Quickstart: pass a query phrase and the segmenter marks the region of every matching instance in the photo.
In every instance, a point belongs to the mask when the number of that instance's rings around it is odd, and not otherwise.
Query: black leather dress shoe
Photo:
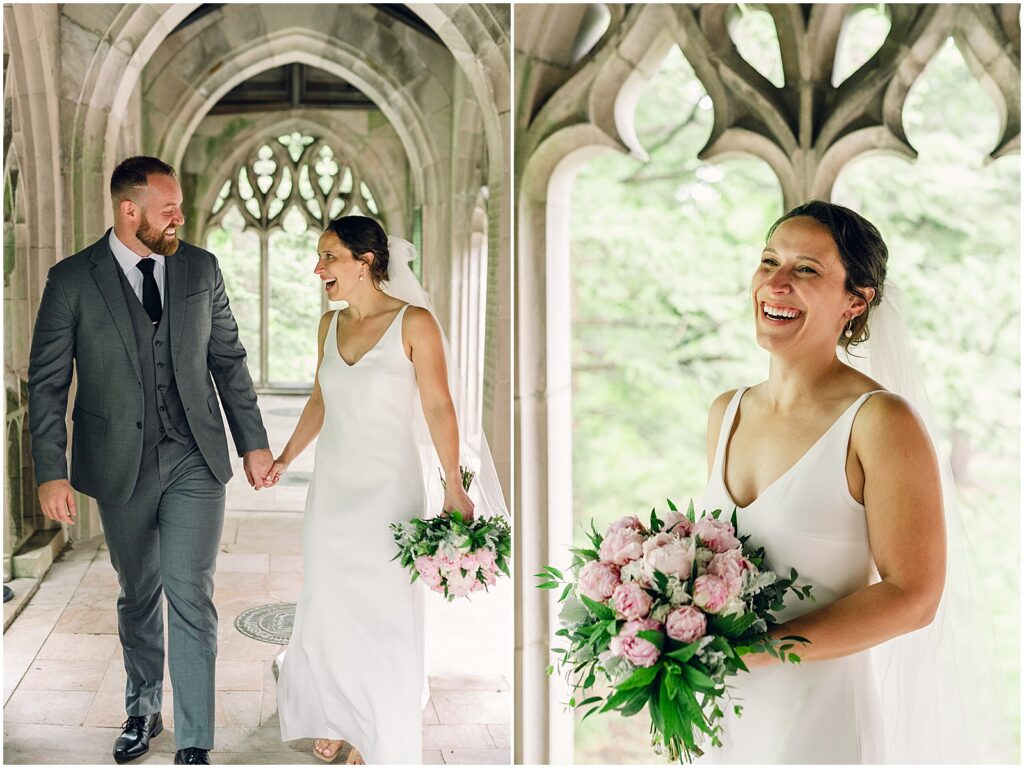
[[[174,764],[193,765],[210,765],[211,763],[208,750],[200,748],[191,747],[175,751]]]
[[[123,731],[116,741],[113,751],[113,757],[117,763],[123,763],[134,760],[148,753],[150,739],[160,734],[163,730],[162,717],[160,712],[146,716],[130,716],[122,725]]]

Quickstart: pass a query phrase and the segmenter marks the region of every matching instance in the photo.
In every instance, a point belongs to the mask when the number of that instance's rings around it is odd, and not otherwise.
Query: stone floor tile
[[[263,685],[263,662],[258,660],[250,661],[224,661],[218,660],[216,666],[216,690],[221,691],[262,691]]]
[[[510,687],[507,678],[501,675],[470,675],[448,674],[440,677],[430,676],[429,681],[430,690],[483,691],[509,691]]]
[[[115,764],[111,755],[112,745],[110,750],[102,751],[62,750],[51,749],[24,751],[4,750],[4,764],[49,765],[92,765]],[[134,764],[150,763],[148,759]]]
[[[434,708],[432,701],[428,701],[427,706],[423,709],[422,714],[421,721],[423,725],[436,725],[441,723]]]
[[[47,659],[36,659],[30,665],[18,688],[25,690],[48,691],[70,691],[77,690],[98,691],[109,662],[94,661]]]
[[[52,632],[36,656],[43,659],[84,660],[89,661],[109,661],[115,653],[120,653],[119,638],[115,635],[96,635],[76,633],[62,633]]]
[[[118,656],[110,661],[106,668],[98,690],[110,692],[124,692],[127,677],[122,657]]]
[[[422,744],[424,749],[443,749],[486,748],[493,748],[495,745],[485,725],[423,725],[422,730]]]
[[[270,593],[279,593],[292,594],[297,599],[302,587],[303,577],[301,572],[270,572],[268,579]]]
[[[431,694],[441,724],[505,724],[511,722],[512,697],[510,692],[497,693],[477,691],[460,692],[443,690],[439,690]]]
[[[107,634],[118,635],[118,620],[116,610],[98,610],[94,608],[80,605],[75,601],[65,609],[53,630],[62,633]]]
[[[218,727],[254,727],[260,725],[261,715],[261,691],[232,691],[224,690],[216,692],[216,722]]]
[[[96,693],[92,691],[66,691],[59,695],[41,696],[38,691],[17,689],[11,696],[3,710],[4,722],[64,725],[82,725],[85,719]]]
[[[287,555],[274,552],[270,556],[270,573],[283,572],[301,573],[303,568],[302,555]]]
[[[266,573],[223,572],[219,570],[214,575],[215,591],[236,592],[247,594],[265,594],[268,589],[268,578]]]
[[[488,724],[487,728],[496,747],[507,749],[511,748],[511,730],[509,725],[502,725]]]
[[[293,751],[290,745],[281,741],[279,726],[241,727],[226,727],[218,724],[215,736],[215,751],[220,752],[265,752],[277,754],[280,762],[290,762],[284,758],[290,755]]]
[[[477,765],[511,765],[511,755],[509,749],[494,749],[461,749],[443,750],[443,756],[446,764]]]
[[[9,656],[29,660],[37,654],[49,636],[60,617],[64,606],[56,605],[36,606],[30,603],[23,610],[7,631],[3,635],[3,651],[5,658]]]
[[[121,732],[121,728],[99,728],[80,726],[68,726],[4,722],[4,740],[5,762],[9,762],[6,758],[11,751],[20,752],[33,752],[53,749],[55,745],[76,749],[89,753],[105,751],[109,755],[114,743]]]
[[[224,546],[218,556],[216,568],[218,573],[267,573],[270,568],[270,556],[266,553],[235,553],[232,546]]]
[[[119,587],[117,575],[113,568],[107,560],[103,558],[98,558],[92,564],[81,580],[79,587]]]
[[[3,660],[4,705],[6,705],[11,696],[21,682],[23,676],[28,670],[33,660],[31,657],[21,656],[15,656],[5,653]]]
[[[423,754],[422,761],[424,765],[440,765],[444,764],[444,758],[440,750],[423,750]]]
[[[79,587],[74,593],[73,606],[81,608],[88,608],[107,613],[116,618],[117,600],[120,593],[120,586],[111,587]],[[40,588],[41,591],[46,585],[46,581]]]

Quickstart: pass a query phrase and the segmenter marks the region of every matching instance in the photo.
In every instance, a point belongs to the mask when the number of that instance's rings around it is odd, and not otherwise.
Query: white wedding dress
[[[743,706],[742,717],[734,716],[732,706],[724,707],[722,748],[707,747],[702,763],[869,763],[884,760],[881,720],[881,702],[876,689],[868,651],[833,660],[776,665],[731,677],[733,703]],[[777,617],[781,623],[826,605],[878,579],[869,545],[864,506],[850,496],[845,468],[851,429],[857,412],[872,392],[859,397],[815,444],[786,473],[762,491],[748,507],[736,509],[739,534],[750,535],[750,544],[766,547],[769,568],[786,577],[793,567],[799,572],[799,583],[813,585],[814,603],[788,594],[785,609]],[[699,510],[722,509],[726,518],[736,506],[724,481],[726,453],[744,389],[736,392],[724,415],[711,474]]]
[[[388,524],[421,516],[424,483],[412,429],[417,390],[413,364],[405,354],[401,328],[407,306],[403,307],[375,346],[351,366],[339,355],[337,337],[338,312],[330,323],[318,376],[325,406],[324,423],[317,442],[314,470],[307,497],[303,533],[304,579],[290,644],[279,659],[278,705],[282,739],[318,738],[341,739],[352,744],[369,764],[421,764],[421,716],[424,687],[424,625],[421,588],[392,557],[398,552]]]

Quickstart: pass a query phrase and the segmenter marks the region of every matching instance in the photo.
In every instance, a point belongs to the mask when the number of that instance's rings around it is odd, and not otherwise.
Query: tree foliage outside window
[[[767,166],[752,157],[710,166],[696,159],[711,129],[711,101],[680,51],[674,48],[638,103],[637,134],[651,158],[646,164],[611,153],[591,162],[579,173],[572,193],[574,518],[578,543],[583,543],[581,524],[594,518],[599,528],[625,514],[644,514],[667,497],[683,503],[700,495],[706,482],[705,432],[708,407],[719,392],[764,380],[769,357],[754,341],[748,288],[769,226],[783,211],[780,187]],[[909,139],[920,154],[916,161],[878,156],[856,160],[842,173],[832,198],[857,209],[878,226],[890,247],[890,276],[901,286],[915,347],[957,476],[970,542],[983,556],[979,589],[994,619],[998,654],[1009,661],[1007,686],[1014,697],[1019,689],[1018,646],[1019,520],[1019,158],[984,162],[996,141],[997,111],[950,40],[915,83],[903,113]],[[633,717],[595,716],[577,726],[576,761],[586,763],[651,762],[645,714]],[[888,27],[871,8],[847,28],[839,56],[862,63],[874,52]],[[748,24],[731,33],[764,37],[763,25]],[[1019,733],[1018,711],[994,712]],[[763,67],[770,69],[774,55],[769,49]]]

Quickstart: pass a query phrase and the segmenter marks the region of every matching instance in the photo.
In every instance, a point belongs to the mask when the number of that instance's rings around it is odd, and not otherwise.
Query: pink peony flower
[[[670,533],[661,532],[647,539],[643,545],[643,568],[648,579],[653,581],[655,569],[667,575],[675,575],[682,579],[689,578],[696,552],[693,540],[686,538],[680,538]]]
[[[707,573],[718,577],[726,583],[730,597],[738,597],[742,592],[744,576],[744,572],[754,570],[753,564],[746,560],[739,549],[731,549],[714,556],[707,567]]]
[[[643,554],[643,535],[634,528],[621,528],[610,532],[603,540],[599,550],[599,555],[602,561],[614,563],[621,566],[640,558]]]
[[[429,587],[433,588],[440,585],[442,581],[442,577],[438,569],[437,563],[433,557],[427,556],[422,556],[415,559],[414,565],[421,578]]]
[[[464,575],[460,569],[454,569],[448,576],[447,585],[450,594],[456,597],[463,597],[469,594],[477,580],[475,572],[469,572]]]
[[[734,548],[739,548],[741,544],[735,535],[735,531],[731,523],[726,521],[716,520],[710,517],[703,517],[693,525],[692,534],[699,537],[706,546],[718,554]]]
[[[492,586],[496,584],[498,570],[496,566],[493,565],[485,569],[482,569],[481,574],[482,577],[487,586]]]
[[[625,516],[610,525],[605,534],[606,538],[611,533],[618,530],[627,529],[633,529],[642,532],[646,531],[644,527],[637,516]]]
[[[481,568],[486,571],[487,570],[496,568],[496,562],[497,554],[492,550],[484,548],[476,550],[472,553],[476,558]]]
[[[651,667],[657,660],[661,653],[655,645],[644,639],[637,637],[638,632],[644,630],[660,630],[661,626],[657,622],[650,619],[642,619],[635,621],[629,621],[622,627],[617,635],[611,639],[610,649],[613,654],[624,658],[639,667]]]
[[[469,572],[475,575],[480,566],[475,553],[461,554],[459,564],[460,568]]]
[[[669,637],[684,643],[691,643],[706,634],[707,621],[703,612],[691,605],[682,605],[670,612],[666,618],[665,631]]]
[[[646,617],[652,607],[652,599],[645,590],[635,583],[624,583],[615,588],[612,597],[614,607],[620,616],[628,621],[633,621]]]
[[[663,532],[672,533],[681,537],[685,537],[690,535],[691,525],[687,517],[678,511],[669,511],[666,515],[663,521]]]
[[[445,575],[459,567],[459,559],[454,559],[450,558],[440,549],[435,556],[435,561],[437,564],[439,570]]]
[[[719,612],[724,606],[729,597],[729,589],[725,582],[717,576],[706,574],[694,580],[693,591],[693,600],[694,604],[712,614]]]
[[[591,561],[584,565],[580,572],[578,584],[578,591],[590,599],[601,602],[611,597],[616,587],[621,583],[618,565]]]

